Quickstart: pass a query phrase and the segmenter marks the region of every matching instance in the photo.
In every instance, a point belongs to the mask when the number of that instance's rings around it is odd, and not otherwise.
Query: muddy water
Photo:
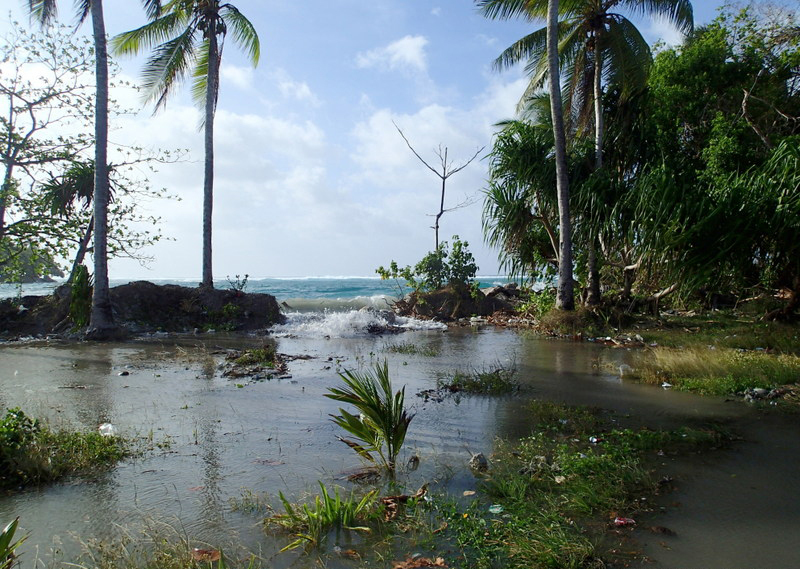
[[[79,539],[104,538],[143,523],[163,523],[195,542],[221,543],[239,541],[260,552],[274,567],[305,566],[298,554],[276,554],[286,542],[263,535],[256,516],[234,510],[230,505],[247,490],[268,495],[273,504],[279,490],[295,499],[315,490],[317,481],[348,486],[341,474],[359,465],[351,451],[335,439],[340,430],[328,420],[338,405],[322,396],[337,381],[336,367],[353,369],[387,357],[395,384],[407,384],[407,399],[416,413],[406,443],[406,456],[416,452],[422,460],[419,470],[399,474],[400,481],[413,490],[426,481],[437,491],[459,492],[476,486],[466,466],[470,451],[490,453],[494,439],[522,436],[531,432],[522,408],[529,397],[615,409],[620,420],[662,427],[720,421],[730,423],[746,440],[730,450],[678,460],[666,459],[663,468],[676,479],[677,490],[640,524],[666,526],[678,533],[677,537],[656,536],[640,528],[635,533],[656,568],[740,568],[800,566],[800,496],[795,487],[800,468],[799,418],[755,411],[744,404],[692,396],[621,381],[613,371],[628,355],[589,344],[551,341],[500,330],[470,330],[418,331],[390,337],[277,338],[280,353],[312,356],[290,363],[291,378],[249,384],[220,377],[218,366],[226,347],[261,342],[219,336],[161,339],[117,345],[7,345],[0,347],[0,407],[19,407],[54,424],[93,429],[105,421],[154,449],[90,481],[75,481],[0,498],[0,521],[19,516],[29,537],[23,562],[28,566],[57,550],[68,560],[80,551]],[[513,397],[489,398],[462,397],[427,402],[413,394],[434,386],[437,372],[493,366],[496,362],[517,366],[524,393]],[[387,352],[389,343],[410,343],[439,350],[436,358]],[[332,558],[327,566],[349,565]]]

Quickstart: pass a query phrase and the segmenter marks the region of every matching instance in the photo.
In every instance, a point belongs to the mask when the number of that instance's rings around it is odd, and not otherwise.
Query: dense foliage
[[[632,93],[630,85],[615,84],[613,74],[604,82],[602,114],[606,141],[601,168],[591,161],[595,141],[577,128],[572,131],[569,146],[571,207],[576,255],[575,276],[588,288],[591,269],[584,273],[584,262],[596,255],[604,291],[629,302],[636,296],[657,300],[670,292],[707,299],[714,292],[747,297],[758,291],[786,298],[784,309],[772,316],[791,315],[800,301],[800,163],[800,36],[794,10],[759,7],[724,12],[712,23],[691,33],[682,46],[658,49],[650,64],[647,83]],[[548,119],[540,99],[531,99],[522,118],[505,123],[495,138],[484,210],[484,229],[487,241],[500,248],[500,260],[510,272],[535,280],[549,279],[558,263],[557,248],[559,229],[554,209],[555,197],[553,142],[548,136]]]

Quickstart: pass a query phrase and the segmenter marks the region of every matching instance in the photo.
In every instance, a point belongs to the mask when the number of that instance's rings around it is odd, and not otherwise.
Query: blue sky
[[[225,47],[216,129],[216,167],[214,229],[214,273],[217,278],[247,273],[253,276],[374,275],[374,268],[393,259],[411,265],[434,246],[431,215],[437,211],[441,181],[412,155],[391,122],[398,124],[422,157],[437,165],[436,147],[446,146],[455,165],[491,143],[495,122],[511,117],[526,83],[520,69],[499,73],[490,68],[494,57],[533,28],[521,22],[487,20],[479,16],[470,0],[240,0],[234,4],[254,23],[263,45],[260,65],[253,70],[230,42]],[[190,149],[189,162],[163,166],[150,181],[180,197],[182,201],[150,203],[147,207],[162,218],[164,234],[171,238],[146,251],[156,259],[146,267],[128,259],[111,261],[110,278],[198,278],[201,258],[202,135],[198,130],[199,113],[183,87],[157,116],[149,108],[117,123],[111,139],[128,144]],[[484,245],[481,230],[482,190],[486,179],[486,161],[477,160],[447,181],[447,205],[473,200],[473,205],[443,215],[440,234],[446,239],[455,234],[468,241],[483,275],[497,273],[496,253]],[[108,32],[110,36],[145,23],[138,1],[104,0]],[[680,41],[675,32],[660,22],[636,20],[648,41]],[[696,24],[711,21],[722,1],[694,1]],[[142,58],[120,60],[125,78],[138,79]],[[12,0],[11,16],[26,22],[19,0]],[[72,2],[61,0],[62,19],[70,21]],[[126,103],[141,109],[141,102],[127,93],[117,95]],[[9,27],[6,19],[0,23],[0,33]]]

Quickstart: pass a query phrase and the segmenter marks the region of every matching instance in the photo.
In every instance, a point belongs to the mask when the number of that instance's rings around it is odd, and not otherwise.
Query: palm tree
[[[95,71],[96,81],[95,104],[95,134],[94,205],[93,209],[94,221],[94,283],[91,314],[87,337],[100,340],[110,338],[116,329],[114,324],[109,290],[107,248],[108,239],[107,224],[109,193],[109,183],[107,161],[108,128],[108,58],[102,0],[80,0],[76,3],[77,19],[81,24],[91,15],[95,54]],[[57,12],[56,0],[28,0],[27,4],[32,17],[44,25],[53,21]]]
[[[594,127],[595,151],[595,168],[600,169],[603,165],[604,120],[603,111],[603,84],[614,84],[621,92],[623,100],[644,87],[651,62],[650,48],[638,30],[617,8],[626,8],[633,14],[660,16],[685,33],[693,29],[693,12],[690,0],[562,0],[560,10],[565,19],[559,26],[559,42],[558,49],[567,86],[565,90],[571,132],[578,132],[591,123]],[[506,68],[526,60],[526,70],[530,76],[529,85],[520,102],[521,108],[541,88],[552,73],[549,58],[547,28],[542,28],[517,41],[500,55],[494,63],[499,68]],[[546,0],[477,0],[478,7],[486,17],[506,19],[516,17],[534,20],[547,17],[552,4]],[[599,283],[594,255],[595,246],[593,238],[588,247],[590,264],[589,303],[599,301]]]
[[[204,105],[204,122],[205,162],[204,179],[202,287],[213,288],[212,263],[212,222],[214,167],[214,119],[219,89],[219,71],[224,42],[229,29],[235,42],[246,52],[254,66],[258,63],[260,48],[258,36],[251,22],[231,4],[212,0],[169,0],[162,5],[161,0],[144,0],[150,22],[139,28],[122,34],[112,39],[112,46],[116,53],[135,54],[147,49],[153,49],[153,53],[145,65],[143,85],[147,101],[155,101],[156,110],[165,105],[167,98],[189,69],[193,78],[192,93],[196,103]]]

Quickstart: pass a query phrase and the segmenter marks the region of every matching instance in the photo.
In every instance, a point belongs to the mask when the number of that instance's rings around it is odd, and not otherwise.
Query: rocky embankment
[[[156,331],[177,332],[200,330],[254,331],[264,329],[283,320],[278,303],[271,294],[250,294],[239,291],[195,288],[172,285],[158,285],[145,281],[138,281],[110,289],[110,293],[114,320],[124,333],[139,334]],[[41,337],[52,335],[68,336],[81,334],[69,316],[71,299],[69,287],[61,287],[49,296],[28,296],[0,301],[0,338]]]

